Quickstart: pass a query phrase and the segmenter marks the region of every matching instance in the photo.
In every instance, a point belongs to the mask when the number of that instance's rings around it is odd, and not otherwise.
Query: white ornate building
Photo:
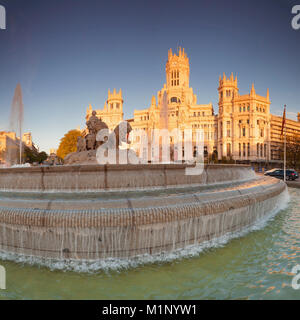
[[[190,84],[190,71],[189,60],[184,50],[179,48],[178,54],[173,54],[171,48],[168,53],[168,60],[166,64],[166,82],[156,96],[152,96],[151,103],[148,109],[134,111],[134,117],[128,120],[134,130],[143,129],[150,137],[153,129],[162,127],[162,111],[164,94],[167,93],[167,126],[170,132],[176,127],[180,130],[191,129],[195,132],[198,128],[204,131],[204,155],[215,154],[220,159],[225,157],[244,162],[269,162],[279,160],[279,153],[282,143],[279,133],[280,129],[278,125],[283,118],[271,115],[270,110],[271,103],[268,88],[265,96],[257,94],[253,83],[249,94],[240,94],[238,86],[238,79],[231,74],[229,78],[224,74],[220,77],[218,90],[219,98],[219,114],[215,115],[212,103],[204,104],[199,104]],[[108,90],[108,97],[102,110],[96,110],[97,116],[105,122],[111,130],[123,120],[123,102],[122,91],[117,92],[114,88],[112,93]],[[300,133],[300,118],[298,114],[298,121],[287,120],[288,133]],[[93,109],[91,105],[87,108],[86,119],[88,120],[92,113]]]

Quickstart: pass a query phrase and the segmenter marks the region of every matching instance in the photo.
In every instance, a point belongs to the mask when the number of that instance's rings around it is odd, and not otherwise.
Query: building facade
[[[16,133],[14,132],[1,131],[0,134],[0,164],[2,164],[8,162],[12,164],[14,164],[19,163],[20,143],[20,138],[16,136]],[[31,133],[24,133],[22,137],[22,141],[23,149],[25,146],[30,148],[30,149],[34,148],[33,142],[32,141],[32,137]]]
[[[270,110],[271,103],[268,88],[265,96],[257,94],[253,83],[249,94],[240,95],[238,84],[238,79],[231,74],[229,78],[224,74],[219,78],[218,95],[219,100],[218,105],[219,113],[215,114],[212,103],[204,104],[199,104],[190,84],[190,71],[189,60],[184,50],[180,48],[175,55],[170,48],[165,70],[166,74],[166,82],[156,96],[152,96],[150,108],[142,110],[134,110],[133,118],[128,120],[134,131],[144,130],[150,139],[154,129],[167,128],[170,132],[175,128],[181,130],[190,129],[194,132],[192,138],[194,144],[196,130],[201,129],[204,133],[204,152],[205,156],[214,154],[220,159],[229,158],[238,162],[265,162],[280,161],[280,152],[283,143],[281,133],[282,117],[271,115]],[[123,120],[123,99],[121,90],[117,93],[115,88],[112,93],[108,90],[108,97],[102,110],[96,110],[97,116],[107,123],[111,131]],[[287,134],[300,134],[300,112],[297,121],[286,119]],[[86,119],[88,120],[92,113],[93,109],[91,105],[87,108]],[[139,141],[133,141],[135,145]]]

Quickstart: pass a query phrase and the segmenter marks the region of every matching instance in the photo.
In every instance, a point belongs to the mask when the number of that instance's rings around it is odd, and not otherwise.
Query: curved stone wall
[[[60,169],[62,174],[71,178],[74,171],[84,183],[88,176],[95,178],[106,174],[106,190],[122,188],[126,189],[132,185],[131,179],[127,184],[126,176],[144,178],[139,187],[168,186],[181,186],[190,183],[193,188],[180,188],[164,194],[159,189],[149,194],[118,192],[113,197],[104,191],[95,198],[77,197],[75,192],[72,196],[61,199],[56,198],[53,194],[40,199],[36,197],[24,197],[18,193],[8,196],[3,191],[0,195],[0,250],[31,256],[59,259],[82,259],[89,260],[109,258],[127,258],[142,254],[152,254],[172,250],[221,236],[229,232],[235,232],[254,223],[258,219],[269,213],[278,206],[287,187],[282,181],[268,177],[255,177],[249,167],[243,166],[236,168],[232,166],[207,166],[202,177],[184,177],[183,172],[186,166],[171,166],[142,167],[141,171],[131,168],[125,172],[117,165],[111,173],[109,168],[93,171],[89,168],[73,167],[67,170],[63,167],[55,168],[56,178]],[[19,180],[15,185],[17,190],[28,189],[19,183],[31,178],[28,176],[22,177],[22,171],[16,173]],[[55,187],[50,183],[52,171],[50,167],[49,176],[44,172],[44,191]],[[8,176],[13,171],[6,171],[0,182],[1,189],[9,189]],[[66,190],[72,187],[80,188],[71,181],[64,183]],[[101,189],[103,181],[93,184],[94,189]],[[221,184],[231,179],[237,183],[230,185]],[[34,167],[36,176],[41,178],[41,171]],[[204,186],[197,188],[196,183]],[[148,170],[152,170],[150,176]]]
[[[205,165],[203,173],[199,175],[185,175],[185,169],[193,167],[185,164],[150,164],[146,165],[83,165],[43,167],[13,168],[0,169],[0,190],[39,191],[74,191],[97,190],[135,190],[140,188],[181,186],[197,184],[202,185],[220,183],[227,181],[237,181],[255,178],[255,174],[250,166],[238,165]]]

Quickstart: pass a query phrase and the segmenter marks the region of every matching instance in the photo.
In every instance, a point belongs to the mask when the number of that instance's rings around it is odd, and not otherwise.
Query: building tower
[[[239,96],[239,91],[237,83],[237,77],[234,78],[233,73],[231,74],[230,78],[226,78],[225,72],[222,79],[220,75],[219,81],[219,85],[218,89],[219,95],[219,106],[218,129],[218,152],[219,158],[226,157],[231,157],[233,154],[233,145],[234,131],[233,133],[234,126],[233,122],[234,106],[234,99]]]
[[[183,48],[179,48],[178,55],[172,53],[172,48],[168,52],[168,60],[166,64],[166,79],[167,89],[171,90],[175,89],[189,88],[189,77],[190,73],[189,60]]]
[[[123,114],[123,103],[122,92],[121,88],[120,90],[117,94],[116,89],[114,89],[112,93],[108,89],[108,98],[106,102],[108,110],[111,112],[116,113],[116,114],[119,113]]]

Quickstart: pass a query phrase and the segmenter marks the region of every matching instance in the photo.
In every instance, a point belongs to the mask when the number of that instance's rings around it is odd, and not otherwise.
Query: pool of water
[[[254,231],[233,240],[222,246],[206,249],[194,257],[179,259],[166,263],[154,263],[117,271],[100,271],[92,273],[80,273],[68,271],[52,271],[45,267],[30,266],[6,261],[0,262],[6,269],[7,275],[7,290],[0,290],[0,299],[300,299],[300,290],[294,290],[291,285],[294,274],[290,273],[294,266],[300,263],[300,189],[289,189],[291,199],[287,208],[279,212],[263,229]]]

